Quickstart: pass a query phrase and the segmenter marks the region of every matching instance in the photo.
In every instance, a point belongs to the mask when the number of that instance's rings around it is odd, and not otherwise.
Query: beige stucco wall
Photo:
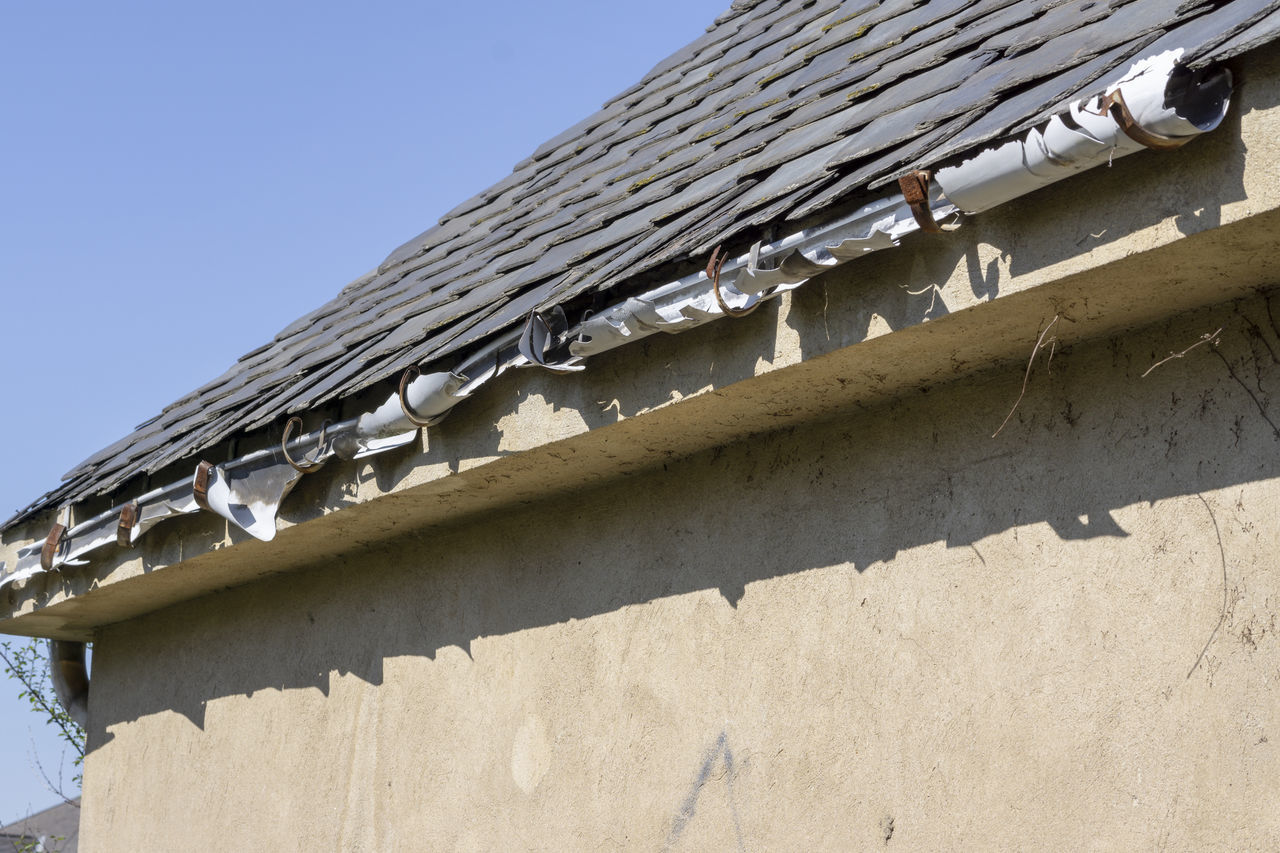
[[[181,605],[101,631],[97,639],[82,831],[84,850],[944,850],[948,849],[1263,850],[1280,848],[1280,585],[1275,558],[1280,552],[1280,411],[1268,404],[1280,383],[1280,306],[1255,298],[1056,352],[1050,373],[1038,367],[1008,428],[991,438],[1020,392],[1023,367],[1014,365],[820,424],[790,428],[520,509],[511,509]],[[1140,378],[1150,364],[1221,327],[1220,344],[1200,347]]]

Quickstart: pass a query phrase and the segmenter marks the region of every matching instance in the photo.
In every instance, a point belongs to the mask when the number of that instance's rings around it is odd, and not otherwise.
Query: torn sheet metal
[[[136,544],[139,538],[158,523],[172,517],[193,513],[199,510],[188,484],[184,481],[138,499],[137,519],[129,531],[129,545]]]
[[[354,419],[329,428],[330,445],[338,456],[347,459],[358,459],[406,445],[416,438],[419,428],[404,412],[406,404],[421,421],[431,424],[439,423],[453,407],[468,395],[461,390],[468,381],[467,376],[452,372],[422,374],[404,387],[403,399],[398,391],[379,407]]]
[[[109,544],[120,544],[120,517],[125,508],[119,506],[71,527],[65,532],[51,561],[53,570],[65,566],[81,566],[88,562],[85,558],[92,552]],[[177,515],[195,513],[199,508],[192,497],[189,482],[183,481],[165,488],[153,490],[129,503],[137,505],[135,518],[126,531],[129,544],[133,544],[158,522]],[[19,550],[17,563],[12,571],[7,573],[0,567],[0,588],[6,584],[19,582],[41,571],[41,553],[44,543],[39,542]]]
[[[209,509],[261,541],[271,541],[277,533],[276,519],[280,504],[304,474],[283,460],[263,460],[260,465],[229,468],[214,465],[210,470],[204,490],[204,501]]]
[[[518,351],[528,363],[537,365],[556,372],[577,372],[585,369],[579,359],[571,357],[566,353],[558,353],[567,341],[568,323],[563,308],[557,305],[544,312],[534,311],[529,314],[517,343]]]
[[[260,540],[269,541],[276,535],[278,508],[303,474],[287,462],[282,448],[273,448],[210,467],[199,490],[207,508]],[[144,494],[124,507],[116,507],[70,528],[60,535],[50,568],[84,565],[88,554],[110,544],[132,546],[157,523],[176,516],[194,513],[202,509],[194,480],[188,478]],[[415,439],[419,430],[404,414],[398,392],[373,411],[313,433],[304,434],[287,443],[288,453],[318,465],[335,455],[352,460],[405,445]],[[405,387],[405,400],[416,414],[438,424],[455,404],[466,398],[477,385],[461,373],[447,372],[424,374]],[[0,586],[16,584],[44,571],[41,562],[44,540],[20,549],[14,567],[0,566]],[[493,363],[482,378],[491,378],[520,358],[511,351],[501,360],[496,351],[485,356]],[[122,525],[123,513],[130,514],[128,525]]]
[[[1020,138],[983,152],[958,166],[939,170],[934,177],[949,199],[967,214],[981,212],[1078,173],[1148,147],[1173,147],[1217,127],[1228,110],[1232,81],[1228,69],[1192,72],[1176,67],[1181,49],[1140,61],[1100,96],[1077,101],[1061,114]]]
[[[420,375],[389,396],[385,402],[370,412],[298,437],[281,448],[263,451],[215,467],[208,481],[206,501],[211,509],[261,540],[268,541],[275,536],[275,518],[280,504],[304,472],[289,464],[286,455],[297,455],[316,468],[335,455],[345,459],[358,459],[406,445],[416,438],[419,428],[406,413],[406,406],[419,420],[432,424],[439,423],[451,409],[469,395],[468,378],[463,373],[446,371]]]
[[[6,574],[0,577],[0,588],[12,583],[17,583],[44,572],[39,558],[43,545],[41,541],[20,548],[17,552],[17,559],[12,569],[8,569]]]
[[[109,516],[78,526],[74,535],[70,531],[66,534],[59,554],[55,559],[55,565],[69,565],[73,566],[84,565],[89,562],[83,558],[98,548],[115,541],[116,537],[117,519]]]

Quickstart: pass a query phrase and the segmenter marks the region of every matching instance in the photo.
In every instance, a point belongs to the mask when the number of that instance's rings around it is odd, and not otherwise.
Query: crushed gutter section
[[[579,371],[587,359],[659,332],[677,334],[726,316],[737,317],[829,270],[875,251],[895,247],[911,232],[955,229],[959,215],[981,212],[1078,173],[1145,148],[1170,149],[1218,126],[1228,110],[1232,77],[1225,69],[1190,72],[1178,65],[1181,49],[1139,61],[1100,95],[1072,103],[1067,110],[1021,136],[933,174],[918,171],[901,179],[902,192],[874,201],[837,220],[768,243],[758,242],[744,254],[722,261],[714,256],[707,269],[624,300],[571,326],[560,307],[531,313],[522,329],[496,339],[449,370],[424,374],[412,366],[383,404],[356,417],[292,438],[288,428],[280,445],[218,464],[200,461],[192,475],[73,525],[68,506],[46,539],[19,548],[15,565],[0,564],[0,587],[14,592],[33,577],[87,564],[90,554],[107,547],[131,548],[157,523],[207,510],[264,542],[275,538],[279,507],[302,477],[321,468],[330,458],[358,459],[406,445],[493,378],[513,368],[535,366],[559,372]]]

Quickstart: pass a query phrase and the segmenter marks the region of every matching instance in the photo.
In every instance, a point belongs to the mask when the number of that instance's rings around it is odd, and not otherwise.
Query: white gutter
[[[58,568],[85,564],[84,556],[110,544],[131,548],[142,534],[161,520],[206,508],[265,542],[275,536],[278,507],[301,476],[334,456],[353,460],[412,442],[419,428],[436,424],[485,382],[512,367],[540,366],[559,371],[581,370],[583,360],[658,332],[678,333],[728,315],[735,317],[833,267],[873,251],[898,245],[902,237],[962,212],[977,213],[1144,147],[1173,148],[1219,125],[1228,108],[1232,77],[1226,70],[1190,73],[1176,67],[1180,49],[1140,61],[1099,96],[1078,101],[1037,129],[937,173],[931,185],[925,172],[907,176],[918,183],[915,206],[901,193],[877,200],[838,220],[755,246],[741,256],[628,299],[570,328],[559,308],[531,314],[523,329],[494,340],[449,371],[402,378],[401,388],[371,412],[219,465],[201,464],[193,475],[71,527],[69,506],[47,540],[19,549],[17,565],[9,570],[0,562],[0,588]]]
[[[1227,69],[1190,73],[1175,66],[1183,52],[1180,48],[1137,62],[1122,78],[1108,87],[1103,95],[1074,102],[1067,111],[1051,118],[1042,128],[1029,130],[1024,137],[985,151],[958,166],[941,169],[933,176],[948,198],[967,214],[983,211],[1080,172],[1147,148],[1174,148],[1218,126],[1227,113],[1233,80]]]
[[[715,292],[715,279],[704,270],[627,300],[580,323],[570,334],[569,352],[577,359],[595,355],[659,332],[675,334],[726,316],[720,300],[734,313],[750,310],[761,301],[800,286],[811,278],[838,265],[876,250],[895,247],[903,236],[921,229],[902,193],[870,203],[840,220],[798,232],[776,242],[755,244],[749,252],[725,262],[719,273],[720,299]],[[936,189],[930,199],[935,218],[947,218],[958,212]]]

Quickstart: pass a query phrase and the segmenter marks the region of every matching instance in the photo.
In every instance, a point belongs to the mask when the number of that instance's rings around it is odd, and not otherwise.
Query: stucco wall
[[[1257,298],[1055,353],[1050,373],[1039,364],[1009,427],[991,438],[1022,388],[1022,367],[1002,369],[846,417],[718,449],[574,494],[201,599],[104,630],[97,639],[82,835],[85,850],[459,850],[1274,849],[1280,845],[1280,586],[1274,557],[1280,553],[1280,410],[1268,405],[1280,382],[1279,307]],[[1218,346],[1203,345],[1141,377],[1152,363],[1221,327]]]

